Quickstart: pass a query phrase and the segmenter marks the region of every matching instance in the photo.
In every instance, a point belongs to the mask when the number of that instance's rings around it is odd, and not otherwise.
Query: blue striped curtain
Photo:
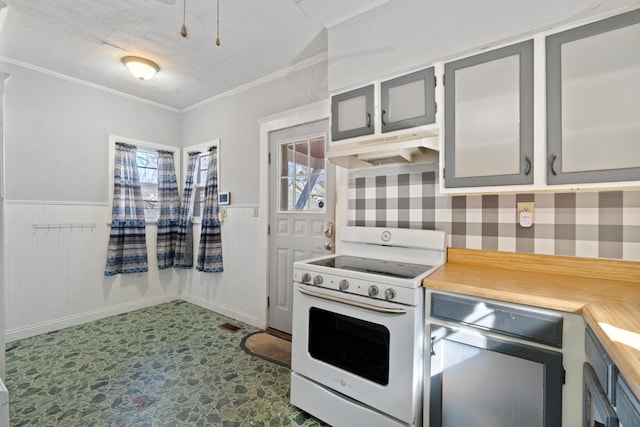
[[[173,152],[159,150],[157,163],[158,179],[158,193],[159,217],[157,221],[157,254],[158,268],[163,269],[172,267],[174,263],[176,239],[177,240],[179,212],[180,208],[180,201],[177,181],[174,164],[174,157]]]
[[[193,241],[192,222],[194,190],[194,175],[200,152],[189,152],[187,171],[185,179],[185,183],[177,227],[177,233],[175,247],[175,253],[173,266],[176,268],[183,268],[187,269],[193,267]]]
[[[217,147],[210,147],[210,157],[205,190],[205,196],[202,219],[202,226],[196,270],[204,272],[223,272],[221,232],[218,210],[217,162]]]
[[[145,216],[140,183],[136,160],[136,146],[116,142],[115,147],[114,180],[114,189],[112,215],[110,237],[108,246],[106,267],[104,272],[105,276],[111,276],[117,274],[144,272],[148,271],[148,263],[145,236]]]

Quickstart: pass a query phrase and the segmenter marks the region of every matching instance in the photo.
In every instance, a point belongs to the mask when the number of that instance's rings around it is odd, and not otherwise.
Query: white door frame
[[[256,261],[259,263],[258,275],[262,283],[257,285],[258,293],[258,327],[264,329],[268,328],[268,314],[267,301],[269,285],[269,237],[267,233],[269,221],[269,165],[268,161],[269,151],[269,134],[274,131],[312,122],[330,118],[330,101],[327,99],[272,115],[259,120],[260,148],[260,166],[259,170],[260,196],[259,203],[260,209],[259,218],[260,229],[258,240],[259,253],[264,254],[263,258]]]

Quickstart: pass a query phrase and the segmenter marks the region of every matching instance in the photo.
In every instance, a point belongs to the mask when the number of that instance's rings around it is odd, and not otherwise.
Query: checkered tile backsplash
[[[438,164],[417,164],[408,166],[355,170],[349,172],[348,207],[348,225],[446,230],[451,247],[519,252],[640,261],[640,191],[633,190],[617,191],[459,196],[440,195],[438,189]],[[517,202],[535,202],[535,218],[533,227],[523,228],[517,224]]]

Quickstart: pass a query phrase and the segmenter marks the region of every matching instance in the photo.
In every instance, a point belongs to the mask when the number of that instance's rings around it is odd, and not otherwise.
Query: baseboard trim
[[[198,298],[196,298],[182,294],[179,298],[185,301],[209,310],[231,318],[245,323],[255,327],[261,328],[260,323],[257,318],[249,316],[245,314],[228,308],[220,305],[215,304],[205,300]]]
[[[105,308],[61,318],[29,326],[5,331],[5,337],[6,343],[58,330],[117,315],[140,309],[149,307],[164,303],[180,300],[180,296],[177,294],[173,295],[167,295],[139,300]]]

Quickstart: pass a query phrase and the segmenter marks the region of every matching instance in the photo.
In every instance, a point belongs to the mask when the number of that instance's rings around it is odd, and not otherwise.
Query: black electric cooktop
[[[389,277],[407,279],[413,279],[431,270],[434,266],[400,262],[343,255],[339,255],[334,257],[308,262],[308,264],[321,266],[335,269],[361,272]]]

